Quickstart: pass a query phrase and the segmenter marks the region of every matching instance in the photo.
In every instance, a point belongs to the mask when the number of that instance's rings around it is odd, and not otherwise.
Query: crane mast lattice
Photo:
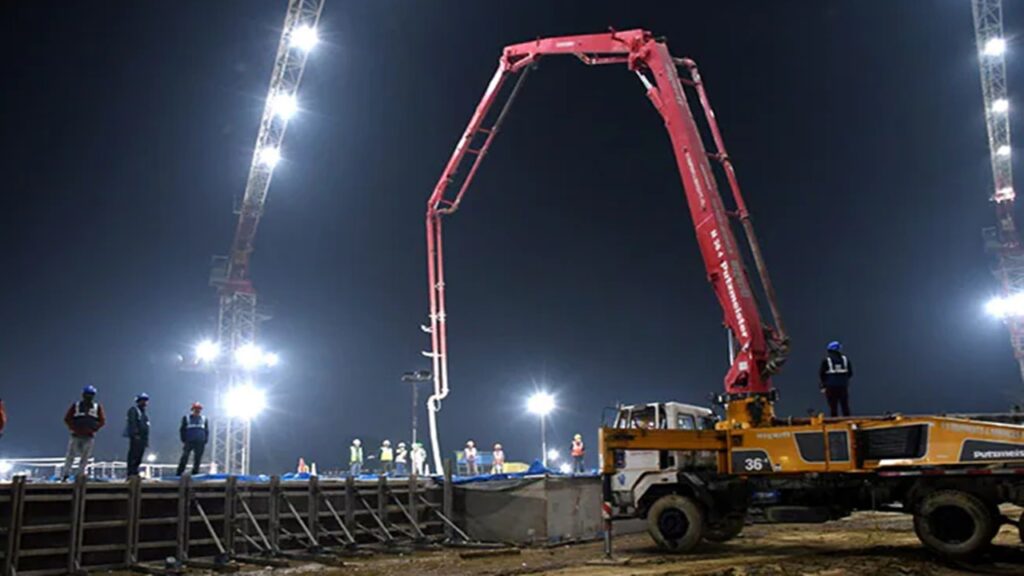
[[[983,97],[994,188],[991,197],[996,209],[996,226],[985,230],[986,247],[995,255],[996,261],[994,269],[1003,302],[1012,302],[1024,295],[1024,255],[1014,217],[1015,201],[1012,174],[1009,114],[1009,101],[1007,97],[1005,55],[1005,38],[1003,34],[1002,0],[972,0],[972,7]],[[1014,354],[1024,381],[1024,320],[1018,312],[1011,311],[1002,315],[1007,325]]]
[[[214,420],[212,439],[212,461],[218,472],[233,474],[248,474],[250,466],[251,419],[231,415],[223,401],[224,392],[249,383],[253,373],[232,361],[240,348],[256,345],[260,323],[267,318],[261,315],[257,306],[257,295],[249,275],[249,268],[256,232],[262,216],[275,164],[279,159],[280,149],[288,124],[290,114],[282,113],[281,104],[292,102],[302,78],[309,51],[303,48],[301,34],[314,34],[325,0],[290,0],[288,6],[257,139],[243,196],[237,206],[238,221],[228,256],[215,257],[210,281],[219,293],[218,340],[228,361],[218,365],[216,393],[217,416]]]

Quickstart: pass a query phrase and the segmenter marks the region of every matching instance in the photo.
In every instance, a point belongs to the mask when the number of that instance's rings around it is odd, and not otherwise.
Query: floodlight
[[[146,460],[149,463],[155,463],[157,460],[157,456],[155,453],[151,453],[147,455]]]
[[[264,353],[260,348],[252,344],[246,344],[235,350],[234,357],[236,363],[245,370],[252,370],[264,363]]]
[[[987,56],[1000,56],[1004,54],[1006,50],[1006,40],[1000,37],[996,37],[988,40],[984,46],[983,53]]]
[[[996,191],[993,199],[997,202],[1002,202],[1015,199],[1015,193],[1013,187],[1005,187]]]
[[[559,459],[560,455],[559,451],[556,449],[551,449],[547,451],[547,459],[550,461],[555,461]]]
[[[298,108],[297,100],[294,94],[281,93],[274,96],[271,101],[271,108],[274,114],[284,120],[288,120],[297,112]]]
[[[316,29],[308,25],[303,25],[293,31],[290,40],[290,44],[295,47],[304,52],[309,52],[319,41],[318,35]]]
[[[573,472],[573,466],[568,463],[564,463],[560,465],[559,470],[562,474],[572,474]]]
[[[202,362],[210,362],[219,357],[221,350],[219,343],[207,339],[200,342],[195,346],[195,355],[198,360]]]
[[[555,409],[555,401],[553,396],[546,392],[537,392],[528,398],[527,403],[527,408],[530,413],[543,417],[546,416]]]
[[[992,111],[998,113],[1004,113],[1008,111],[1009,105],[1008,100],[1004,98],[1000,98],[993,101],[992,106]]]
[[[1024,316],[1024,293],[1017,293],[1003,297],[993,297],[986,305],[986,309],[987,313],[997,318],[1003,319],[1010,317],[1017,317]]]
[[[999,156],[1006,157],[1010,156],[1011,152],[1011,146],[1003,144],[997,148],[996,153]]]
[[[259,162],[269,168],[274,168],[281,158],[279,149],[272,147],[265,147],[259,151],[258,158]]]
[[[7,474],[12,471],[14,467],[13,463],[7,460],[0,460],[0,474]]]
[[[250,420],[259,415],[266,408],[266,399],[264,391],[256,388],[252,383],[237,386],[229,390],[223,399],[226,412],[229,417]]]
[[[272,352],[267,352],[263,357],[263,361],[265,365],[269,367],[273,367],[279,364],[280,360],[279,355]]]

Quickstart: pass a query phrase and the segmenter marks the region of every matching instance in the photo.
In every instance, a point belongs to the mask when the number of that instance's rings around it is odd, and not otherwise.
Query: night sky
[[[675,54],[697,59],[748,200],[793,341],[791,360],[777,379],[783,415],[824,407],[815,374],[826,342],[841,339],[857,370],[851,391],[854,413],[1006,410],[1022,387],[1004,326],[984,315],[983,304],[996,290],[979,232],[993,223],[990,171],[970,7],[966,0],[633,2],[326,0],[318,46],[309,63],[270,192],[252,266],[254,282],[274,319],[264,325],[262,344],[281,353],[282,366],[260,382],[270,393],[271,409],[257,421],[253,442],[255,470],[281,473],[301,455],[325,468],[340,464],[353,435],[369,445],[409,438],[410,394],[401,372],[429,367],[426,357],[427,286],[423,222],[424,204],[506,45],[542,36],[644,27],[667,37]],[[178,370],[175,357],[215,329],[216,295],[207,285],[210,256],[226,252],[233,231],[232,198],[243,190],[286,5],[285,0],[7,3],[0,13],[7,64],[0,97],[0,168],[5,180],[0,197],[0,390],[11,419],[0,445],[0,457],[62,455],[67,440],[61,416],[87,382],[97,386],[111,422],[99,436],[97,457],[124,459],[123,415],[137,391],[152,394],[153,445],[164,461],[177,457],[177,421],[194,399],[213,404],[211,377]],[[540,452],[537,419],[524,414],[524,397],[542,386],[560,398],[548,435],[563,445],[579,430],[594,448],[602,407],[624,402],[675,400],[702,403],[720,387],[728,363],[720,310],[708,286],[666,134],[635,76],[621,67],[590,69],[567,57],[545,60],[528,82],[461,210],[445,225],[452,393],[441,414],[443,444],[452,451],[470,437],[484,447],[501,440],[512,460],[528,460]],[[1024,10],[1011,1],[1005,13],[1011,102],[1024,91],[1020,52]]]

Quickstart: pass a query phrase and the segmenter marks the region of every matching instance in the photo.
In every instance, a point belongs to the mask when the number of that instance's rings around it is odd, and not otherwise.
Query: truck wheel
[[[745,519],[741,517],[739,518],[727,518],[718,524],[707,526],[704,531],[703,538],[708,541],[718,543],[726,542],[735,538],[742,532],[745,524]]]
[[[993,526],[997,523],[991,508],[978,498],[968,493],[954,490],[945,490],[932,493],[924,498],[914,516],[914,525],[917,536],[925,546],[943,555],[954,558],[968,557],[980,551],[990,543],[995,533]]]
[[[698,504],[690,498],[674,494],[670,494],[662,497],[653,504],[647,514],[649,532],[659,548],[674,552],[688,552],[697,546],[700,542],[704,532],[704,513]]]

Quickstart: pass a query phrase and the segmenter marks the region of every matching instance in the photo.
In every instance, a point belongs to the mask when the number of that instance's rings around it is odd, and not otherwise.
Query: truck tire
[[[953,558],[967,558],[979,552],[989,545],[995,533],[994,526],[997,520],[993,515],[992,508],[974,495],[956,490],[941,490],[925,496],[914,515],[914,524],[915,532],[922,543],[927,547],[942,555]]]
[[[720,523],[706,526],[704,531],[703,538],[709,542],[720,543],[726,542],[735,538],[742,532],[745,524],[745,519],[741,517],[737,518],[726,518]]]
[[[690,498],[674,494],[670,494],[661,497],[652,505],[647,514],[648,524],[648,530],[652,538],[661,549],[673,552],[682,553],[690,551],[700,543],[704,533],[704,514],[700,506]]]

